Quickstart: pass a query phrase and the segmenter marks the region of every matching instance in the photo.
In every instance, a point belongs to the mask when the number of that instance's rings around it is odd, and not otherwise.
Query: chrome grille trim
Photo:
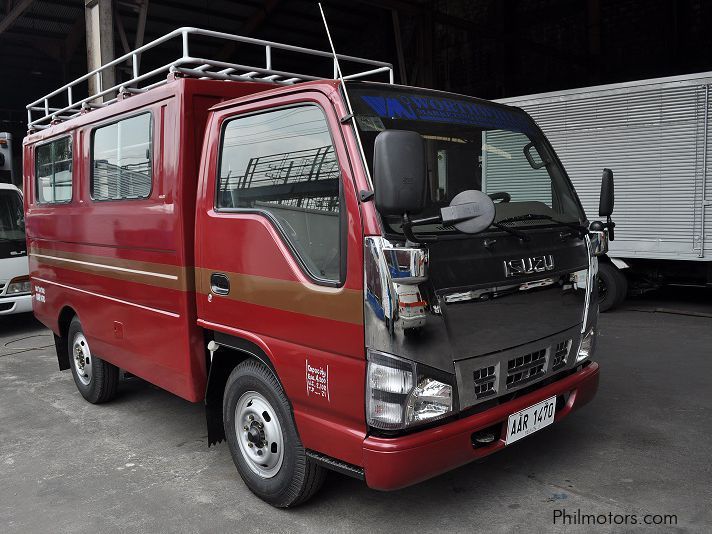
[[[508,390],[525,383],[530,382],[546,374],[547,359],[551,348],[549,347],[507,360],[507,369],[506,386]]]
[[[475,395],[477,399],[482,399],[496,394],[497,378],[497,365],[491,365],[475,370],[473,374]]]
[[[555,371],[565,367],[568,360],[568,356],[571,348],[572,343],[571,339],[557,343],[555,348],[554,353],[552,364],[552,370]]]

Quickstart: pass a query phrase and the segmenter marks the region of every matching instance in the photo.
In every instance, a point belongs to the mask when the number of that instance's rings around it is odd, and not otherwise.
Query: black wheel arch
[[[55,333],[54,336],[54,340],[57,358],[60,372],[70,368],[69,355],[67,343],[66,339],[71,322],[74,317],[78,315],[72,307],[68,306],[64,306],[61,311],[58,318],[58,328],[59,334]]]
[[[209,337],[220,347],[214,353],[211,360],[208,354],[208,375],[205,396],[206,419],[208,434],[208,447],[225,440],[225,434],[222,411],[224,390],[229,376],[233,369],[243,361],[253,358],[262,363],[274,376],[284,391],[283,385],[272,362],[263,349],[256,344],[246,339],[215,331]]]

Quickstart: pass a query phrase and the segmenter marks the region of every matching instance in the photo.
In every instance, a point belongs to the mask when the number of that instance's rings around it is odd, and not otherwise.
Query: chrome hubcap
[[[92,376],[92,358],[88,343],[85,337],[82,333],[77,333],[74,338],[72,347],[72,356],[74,360],[74,371],[82,384],[87,385],[91,382]]]
[[[281,467],[284,455],[284,440],[281,426],[274,410],[266,398],[256,391],[249,391],[242,394],[237,403],[235,411],[235,430],[240,450],[247,464],[253,472],[263,478],[270,478],[276,475]]]

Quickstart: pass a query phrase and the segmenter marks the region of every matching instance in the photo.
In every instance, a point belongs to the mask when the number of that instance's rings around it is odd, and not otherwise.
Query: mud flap
[[[225,439],[225,431],[223,423],[223,416],[222,409],[224,388],[231,371],[236,366],[236,359],[215,354],[209,370],[207,387],[205,397],[205,408],[209,447],[218,443]]]
[[[70,368],[69,360],[69,356],[67,342],[66,338],[54,334],[54,340],[57,358],[60,372],[66,370]]]

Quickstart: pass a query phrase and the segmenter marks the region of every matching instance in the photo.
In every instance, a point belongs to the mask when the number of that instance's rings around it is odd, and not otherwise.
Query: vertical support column
[[[85,0],[86,41],[87,45],[87,65],[90,72],[114,60],[113,15],[112,0]],[[115,72],[112,67],[102,72],[100,81],[96,76],[89,77],[89,88],[90,94],[95,94],[103,88],[113,87],[116,83]],[[114,94],[107,94],[103,98],[94,100],[99,102],[112,99]]]
[[[592,63],[590,83],[595,84],[600,83],[601,77],[601,9],[600,0],[588,0],[587,12],[588,18],[588,30],[589,52]]]
[[[399,73],[399,82],[403,85],[408,85],[404,54],[401,31],[399,13],[395,8],[391,10],[396,49]],[[392,79],[390,83],[393,83]]]
[[[434,16],[430,15],[423,15],[420,20],[419,61],[419,85],[426,88],[436,88],[435,79],[434,51],[435,41],[435,27]]]

